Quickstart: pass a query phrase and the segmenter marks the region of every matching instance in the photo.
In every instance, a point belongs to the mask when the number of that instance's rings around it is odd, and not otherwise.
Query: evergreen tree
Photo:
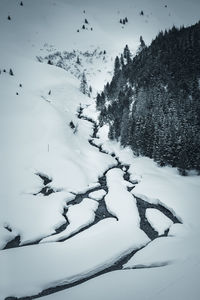
[[[85,73],[83,72],[82,74],[80,86],[80,90],[83,94],[88,95],[89,95],[88,86]]]
[[[76,63],[80,65],[81,64],[79,56],[77,56],[77,58]]]
[[[102,110],[105,104],[105,95],[103,91],[100,95],[98,92],[96,100],[96,104],[97,110]]]
[[[14,74],[11,68],[10,67],[9,74],[12,76],[14,76]]]
[[[114,77],[118,76],[121,68],[119,57],[118,56],[115,58],[114,67]]]
[[[126,60],[127,64],[130,64],[131,62],[131,57],[130,59],[131,56],[130,51],[128,45],[126,45],[124,49],[123,55]]]
[[[182,174],[187,174],[186,170],[195,169],[200,172],[200,94],[199,84],[200,71],[197,66],[200,64],[200,22],[187,28],[183,27],[179,29],[173,27],[169,30],[164,32],[161,31],[148,48],[141,37],[140,38],[140,50],[132,60],[130,57],[130,51],[126,45],[123,55],[115,60],[114,75],[111,81],[105,85],[103,99],[99,94],[97,101],[97,106],[100,111],[100,125],[107,123],[109,126],[109,137],[112,139],[118,139],[123,146],[129,145],[136,155],[143,155],[148,156],[156,161],[161,165],[170,165],[178,168]]]
[[[141,35],[140,38],[140,43],[137,53],[138,54],[144,49],[146,48],[146,45]]]

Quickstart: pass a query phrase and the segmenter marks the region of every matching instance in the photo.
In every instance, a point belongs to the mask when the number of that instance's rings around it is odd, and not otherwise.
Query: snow
[[[78,204],[69,206],[68,210],[66,214],[67,219],[69,222],[69,224],[65,230],[58,234],[48,237],[44,238],[41,242],[47,242],[58,241],[62,239],[66,239],[67,238],[73,234],[78,232],[78,231],[94,222],[95,216],[95,211],[96,211],[98,207],[98,203],[95,201],[90,199],[84,198],[80,204]]]
[[[158,210],[156,209],[148,208],[146,211],[146,217],[151,226],[157,231],[159,235],[165,234],[164,233],[165,231],[170,228],[170,226],[174,223],[162,213]]]
[[[123,179],[123,172],[116,168],[107,173],[108,194],[99,191],[88,195],[93,199],[85,199],[80,204],[68,207],[67,217],[71,223],[61,234],[66,237],[93,222],[99,198],[104,196],[107,209],[117,218],[107,218],[63,242],[53,242],[54,238],[59,238],[59,234],[55,234],[57,228],[67,222],[63,214],[69,201],[74,199],[75,195],[100,186],[98,179],[109,168],[117,165],[116,160],[110,156],[99,152],[97,148],[91,146],[88,141],[91,137],[93,124],[77,118],[77,110],[80,104],[85,108],[83,114],[95,120],[98,118],[93,98],[88,98],[79,92],[80,83],[77,78],[82,71],[86,71],[88,82],[93,88],[93,96],[111,78],[115,56],[122,52],[126,43],[133,52],[137,50],[140,34],[148,45],[160,29],[168,28],[173,25],[191,24],[199,20],[199,2],[195,2],[166,0],[167,8],[160,2],[144,0],[109,1],[34,0],[23,0],[23,7],[19,5],[19,1],[3,0],[0,3],[0,34],[1,38],[0,61],[0,138],[1,142],[0,207],[0,299],[10,296],[16,297],[34,295],[47,288],[79,280],[113,265],[121,257],[148,244],[144,249],[139,251],[128,263],[130,268],[140,265],[147,267],[168,264],[164,267],[122,270],[102,275],[70,289],[43,298],[58,300],[67,299],[132,299],[133,295],[138,299],[199,299],[199,235],[200,183],[199,176],[180,177],[176,169],[168,167],[160,168],[150,159],[143,157],[134,157],[130,149],[123,149],[116,143],[107,140],[107,127],[100,128],[99,139],[94,140],[110,153],[115,152],[121,162],[130,165],[131,180],[138,183],[130,194],[126,189],[133,186]],[[157,239],[151,243],[145,234],[139,227],[140,220],[134,195],[153,203],[160,203],[171,210],[184,224],[175,224],[170,227],[169,237]],[[69,71],[37,61],[36,55],[44,57],[57,51],[74,52],[83,60],[80,70],[76,69],[75,61],[65,61]],[[53,180],[47,185],[56,192],[44,197],[40,192],[44,185],[38,173],[43,174]],[[153,215],[151,210],[151,223],[161,232],[167,223],[164,216]],[[106,49],[106,59],[94,55],[91,61],[84,56],[85,51],[98,52]],[[20,247],[3,250],[7,242],[20,235]],[[86,17],[94,30],[79,30]],[[123,28],[119,23],[119,19],[128,16],[129,23]],[[71,119],[77,127],[76,135],[69,126]],[[36,242],[43,239],[43,243],[24,247],[28,243]],[[14,77],[8,74],[10,67],[14,71]],[[140,10],[144,10],[144,18],[139,15]],[[12,20],[6,20],[9,14]]]
[[[1,294],[3,297],[14,295],[18,297],[36,294],[46,288],[59,284],[70,283],[89,276],[111,265],[124,255],[147,244],[150,240],[146,235],[139,227],[139,217],[135,201],[132,195],[127,191],[123,181],[123,174],[121,170],[117,169],[112,169],[107,174],[108,187],[109,191],[105,199],[106,205],[109,211],[113,213],[119,219],[109,218],[103,220],[86,230],[66,241],[59,243],[54,242],[41,244],[27,247],[12,249],[0,252],[0,266],[1,264],[0,276],[4,279],[0,282]],[[77,214],[77,209],[82,214],[81,206],[86,206],[87,210],[92,203],[93,211],[98,206],[98,202],[87,198],[78,208],[74,204],[69,212],[69,220],[73,226],[73,222],[79,222]],[[10,269],[6,268],[8,260]],[[84,207],[84,214],[86,217],[86,212]],[[28,273],[30,276],[23,276]],[[35,264],[36,260],[40,264]]]
[[[0,225],[8,221],[12,229],[16,229],[17,233],[20,234],[22,242],[35,240],[50,234],[55,227],[63,222],[62,210],[65,197],[67,201],[70,191],[79,192],[93,186],[97,186],[98,177],[102,175],[105,169],[116,164],[113,158],[101,153],[90,145],[87,140],[91,134],[92,124],[77,119],[76,114],[77,107],[81,101],[92,101],[78,92],[78,82],[64,71],[58,68],[51,66],[29,61],[18,59],[16,64],[13,68],[16,75],[12,77],[7,74],[3,74],[0,81],[2,100],[0,104],[1,110],[0,127],[4,129],[0,132],[2,142],[1,151],[2,162],[1,167],[1,199],[7,199],[1,203]],[[48,186],[54,189],[63,191],[47,198],[40,195],[32,196],[41,190],[42,182],[37,173],[45,174],[53,180]],[[72,115],[78,124],[78,132],[74,135],[69,125]],[[14,95],[20,81],[24,86],[18,96]],[[12,65],[12,59],[5,54],[1,59],[9,60]],[[45,101],[40,97],[44,95],[51,103]],[[44,215],[53,217],[44,220]],[[48,96],[49,88],[53,92]],[[37,218],[37,226],[33,225]]]
[[[9,241],[10,241],[17,235],[16,233],[11,231],[5,228],[7,227],[9,228],[7,224],[4,224],[4,228],[3,226],[1,227],[0,228],[0,249],[3,249]]]
[[[89,195],[89,197],[97,201],[99,201],[106,195],[106,191],[104,190],[98,190],[94,192],[91,192]]]

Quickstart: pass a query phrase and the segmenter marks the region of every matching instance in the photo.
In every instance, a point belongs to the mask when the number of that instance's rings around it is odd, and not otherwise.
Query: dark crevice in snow
[[[51,235],[53,235],[58,234],[65,230],[69,224],[69,222],[67,216],[66,216],[68,209],[67,207],[64,207],[62,215],[65,219],[65,223],[61,225],[61,226],[56,229],[55,228],[55,233]]]
[[[34,194],[35,196],[39,194],[41,194],[45,196],[49,196],[50,194],[55,193],[55,189],[54,191],[51,187],[48,186],[46,186],[42,188],[38,193]]]
[[[94,274],[90,275],[87,277],[81,279],[74,282],[56,286],[55,287],[51,287],[44,290],[36,295],[29,296],[25,297],[8,297],[4,299],[7,300],[29,300],[38,298],[55,293],[72,287],[76,286],[85,282],[92,279],[104,274],[115,271],[119,270],[123,270],[123,265],[129,261],[131,257],[135,254],[140,250],[144,248],[144,246],[131,252],[123,256],[116,261],[113,265],[106,268],[106,267],[102,270],[101,270]]]
[[[98,208],[95,213],[95,220],[93,224],[93,225],[97,223],[103,219],[108,218],[115,218],[117,220],[119,219],[117,218],[110,213],[107,209],[106,204],[103,196],[103,199],[99,201],[99,205]]]
[[[8,225],[3,227],[10,232],[12,232],[12,227],[11,229]]]
[[[65,219],[65,223],[60,226],[59,227],[55,229],[55,233],[53,233],[49,235],[44,237],[31,242],[23,243],[25,244],[20,245],[21,240],[19,235],[17,236],[6,244],[6,246],[2,249],[4,250],[12,248],[21,247],[29,246],[39,244],[42,239],[48,237],[48,236],[52,236],[61,232],[65,230],[69,224],[69,222],[66,215],[68,208],[64,207],[63,212],[63,214],[62,214]]]
[[[19,247],[20,243],[20,235],[17,235],[15,238],[8,242],[4,248],[2,249],[4,250],[12,248]]]
[[[36,195],[41,194],[45,196],[48,196],[53,193],[58,192],[56,191],[49,186],[48,186],[52,181],[52,179],[48,177],[48,176],[41,173],[36,173],[37,177],[38,176],[42,179],[43,183],[44,186],[43,186],[39,192],[33,194],[34,196],[38,196]]]
[[[43,181],[43,183],[45,186],[52,182],[52,179],[48,177],[48,176],[41,173],[36,173],[36,175],[40,177]]]
[[[145,201],[138,197],[134,196],[136,198],[136,202],[138,209],[140,217],[140,227],[147,235],[151,240],[155,239],[155,238],[168,235],[169,229],[166,229],[164,233],[164,234],[159,236],[157,231],[151,226],[146,217],[146,209],[151,208],[157,209],[158,210],[164,214],[174,223],[181,223],[173,213],[168,209],[160,204],[153,204]]]
[[[92,223],[87,225],[76,232],[72,234],[65,238],[65,237],[57,241],[59,242],[63,242],[88,229],[96,224],[102,220],[106,218],[115,218],[118,222],[118,218],[114,216],[110,213],[108,211],[105,203],[104,196],[103,199],[99,201],[99,205],[95,213],[95,219]]]
[[[93,120],[82,115],[84,109],[80,106],[78,113],[78,118],[85,120],[93,124],[93,133],[88,141],[92,146],[98,148],[100,152],[108,154],[115,158],[117,164],[107,169],[102,176],[99,177],[98,182],[100,186],[92,188],[87,191],[83,193],[76,194],[74,199],[67,203],[67,205],[73,205],[78,204],[85,198],[90,198],[89,194],[95,191],[104,189],[108,194],[108,189],[106,180],[106,176],[107,172],[114,168],[120,168],[124,173],[123,178],[132,185],[138,184],[138,181],[130,181],[129,165],[126,165],[120,162],[119,158],[113,153],[109,153],[102,149],[102,145],[96,145],[93,139],[97,138],[98,127],[97,123]],[[85,277],[74,282],[56,286],[45,289],[36,295],[25,297],[18,298],[14,297],[8,297],[4,300],[29,300],[39,298],[48,295],[73,287],[106,273],[118,270],[128,269],[123,267],[136,253],[148,245],[150,242],[138,249],[136,249],[127,254],[122,255],[118,260],[108,267],[102,265],[102,270],[97,271],[93,270],[94,274],[85,274]],[[167,208],[160,204],[155,204],[149,203],[135,196],[136,202],[140,217],[140,227],[147,235],[151,240],[160,237],[148,221],[145,215],[147,208],[154,208],[160,211],[164,214],[175,223],[181,223],[175,215]],[[117,219],[117,218],[108,212],[105,201],[105,195],[99,202],[99,206],[96,212],[95,219],[93,223],[86,226],[70,236],[58,241],[60,242],[64,241],[76,235],[92,226],[102,220],[102,219],[111,217]],[[59,233],[64,230],[65,230],[69,223],[66,216],[67,208],[65,208],[62,215],[66,218],[66,223],[57,228],[55,234]],[[132,267],[133,269],[157,267],[167,265],[168,263],[163,264],[161,262],[159,265],[141,266]],[[48,178],[40,174],[38,174],[43,180],[45,186],[52,181]],[[128,186],[126,190],[130,191],[135,187],[133,186]],[[167,236],[169,232],[167,228],[162,236]]]
[[[156,204],[150,203],[134,195],[134,197],[135,197],[137,201],[137,205],[142,209],[146,211],[147,208],[152,208],[156,209],[160,211],[166,216],[174,223],[182,223],[169,209],[160,204]]]

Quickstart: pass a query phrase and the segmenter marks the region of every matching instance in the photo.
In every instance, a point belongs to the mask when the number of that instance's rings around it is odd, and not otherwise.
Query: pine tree
[[[126,46],[123,55],[115,60],[114,75],[110,83],[105,84],[104,91],[107,105],[100,105],[102,100],[101,95],[98,98],[100,110],[100,125],[107,123],[109,126],[109,137],[112,139],[119,139],[123,146],[130,145],[135,154],[145,155],[151,157],[161,165],[169,164],[178,168],[183,175],[188,173],[184,170],[195,169],[200,172],[200,94],[199,85],[200,71],[197,67],[200,63],[200,22],[188,28],[181,27],[179,31],[175,26],[170,31],[160,32],[156,38],[149,47],[146,47],[142,37],[140,39],[141,48],[137,55],[127,63],[122,62],[131,56]]]
[[[23,6],[23,2],[21,0],[20,5],[21,6]]]
[[[88,95],[89,95],[88,88],[88,86],[85,73],[83,72],[82,74],[80,86],[80,90],[83,94]]]
[[[77,58],[76,63],[80,65],[81,63],[78,55]]]
[[[74,121],[70,121],[69,125],[71,129],[74,129],[75,127],[74,123],[72,122]]]
[[[7,18],[9,20],[11,20],[11,18],[9,14]]]
[[[12,76],[14,76],[14,74],[11,68],[10,67],[9,74]]]
[[[146,44],[145,43],[142,36],[140,36],[140,43],[137,53],[138,54],[144,49],[146,48]]]
[[[129,113],[129,108],[127,107],[123,109],[122,119],[120,129],[120,139],[121,145],[125,147],[126,146],[129,144],[129,130],[130,126]]]
[[[103,91],[100,95],[98,92],[96,100],[96,106],[97,110],[102,110],[103,106],[104,108],[105,102],[105,95]]]
[[[131,61],[130,55],[131,57],[130,51],[128,45],[126,45],[124,49],[123,55],[126,60],[126,61],[128,65]]]
[[[114,78],[116,75],[117,77],[120,71],[121,66],[120,63],[120,62],[118,55],[115,59],[114,66]]]

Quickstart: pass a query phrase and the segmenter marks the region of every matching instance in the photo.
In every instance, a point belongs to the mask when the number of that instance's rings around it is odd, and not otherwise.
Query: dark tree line
[[[140,46],[137,55],[132,58],[127,45],[123,54],[115,59],[114,74],[111,82],[106,84],[103,92],[97,95],[97,99],[96,104],[100,114],[99,120],[101,125],[105,123],[109,124],[109,137],[120,141],[123,146],[130,146],[134,152],[139,155],[144,155],[154,159],[161,165],[168,164],[179,168],[183,175],[186,170],[195,169],[200,171],[200,53],[200,22],[187,28],[182,27],[178,29],[174,27],[168,31],[162,32],[162,30],[148,48],[140,37]]]

